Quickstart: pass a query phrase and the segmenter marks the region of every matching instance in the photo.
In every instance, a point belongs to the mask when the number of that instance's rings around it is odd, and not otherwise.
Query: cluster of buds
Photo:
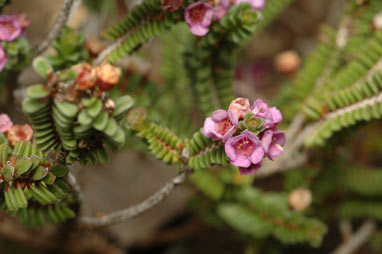
[[[13,146],[14,146],[20,141],[29,141],[31,140],[33,136],[33,131],[29,124],[21,125],[14,125],[8,115],[4,114],[0,114],[0,132],[7,136],[9,143]]]
[[[265,4],[265,0],[209,0],[205,1],[199,1],[192,3],[185,8],[184,13],[185,20],[192,34],[199,36],[205,36],[209,31],[209,27],[213,21],[219,21],[226,13],[228,9],[232,2],[235,6],[236,5],[242,2],[248,2],[254,10],[261,10]],[[181,8],[184,0],[161,0],[161,6],[164,11],[175,11]]]
[[[285,143],[285,133],[275,128],[282,119],[281,112],[275,107],[270,107],[260,99],[257,99],[251,107],[247,98],[238,98],[232,101],[227,111],[220,109],[212,113],[212,116],[207,118],[204,123],[203,132],[205,136],[214,140],[221,140],[225,145],[225,152],[229,158],[232,165],[239,167],[240,172],[242,175],[253,173],[261,167],[263,158],[266,157],[272,160],[283,153],[282,147]]]
[[[121,68],[115,67],[108,63],[104,63],[98,67],[93,67],[89,64],[84,62],[73,66],[69,69],[60,73],[53,73],[53,69],[50,69],[47,75],[49,79],[48,82],[48,86],[54,96],[60,100],[64,100],[74,102],[78,102],[82,98],[81,94],[100,96],[106,91],[110,90],[118,84],[121,74]],[[70,82],[66,82],[66,80],[70,80]]]
[[[0,15],[0,41],[5,42],[10,42],[15,40],[21,36],[22,36],[25,29],[29,26],[29,22],[25,15],[10,14],[12,15]],[[0,43],[0,71],[4,68],[5,64],[9,61],[4,51],[3,43]]]

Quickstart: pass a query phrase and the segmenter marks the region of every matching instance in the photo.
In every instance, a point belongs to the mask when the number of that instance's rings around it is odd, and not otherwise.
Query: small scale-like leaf
[[[96,100],[96,102],[91,105],[88,109],[88,114],[93,118],[94,118],[101,112],[102,108],[103,105],[101,100]]]
[[[32,168],[33,162],[32,160],[28,158],[25,158],[18,161],[15,166],[16,172],[16,177],[18,177],[27,172]]]
[[[36,57],[33,61],[33,67],[37,73],[39,73],[42,77],[47,78],[49,74],[51,74],[53,71],[53,69],[48,60],[42,57]]]
[[[43,110],[47,105],[48,107],[48,102],[41,102],[36,99],[30,98],[28,98],[23,101],[22,106],[23,112],[27,114],[33,114],[38,113]]]
[[[44,167],[40,166],[34,171],[34,173],[32,177],[33,180],[40,180],[44,178],[48,173],[48,169]]]
[[[39,99],[44,98],[50,95],[50,93],[49,89],[45,86],[41,84],[37,84],[29,87],[28,88],[26,92],[28,97],[35,99]]]
[[[93,119],[92,116],[91,118],[87,112],[87,110],[83,110],[79,113],[78,117],[78,121],[80,124],[81,125],[88,125],[92,123]]]
[[[42,179],[43,183],[44,181],[45,183],[50,185],[54,183],[56,179],[56,176],[50,172],[48,172],[48,174]]]
[[[3,168],[0,172],[3,177],[5,181],[9,181],[13,179],[15,169],[11,166],[8,166],[8,165],[4,167]]]
[[[63,165],[57,164],[58,165],[54,165],[50,170],[50,172],[54,174],[55,176],[59,177],[63,177],[67,175],[69,170],[68,169],[67,167]]]
[[[108,121],[108,113],[104,111],[102,113],[98,115],[93,124],[94,129],[98,130],[99,131],[103,131],[107,125]]]
[[[125,95],[120,97],[115,100],[115,108],[113,114],[114,116],[118,116],[120,114],[125,112],[134,105],[134,101],[131,96],[127,95]]]
[[[117,124],[114,118],[109,118],[108,122],[104,130],[103,131],[107,136],[111,137],[116,134],[118,125]]]
[[[55,105],[56,105],[58,110],[65,116],[69,118],[71,118],[75,117],[78,111],[78,108],[76,104],[66,101],[61,102],[57,101],[55,101]]]

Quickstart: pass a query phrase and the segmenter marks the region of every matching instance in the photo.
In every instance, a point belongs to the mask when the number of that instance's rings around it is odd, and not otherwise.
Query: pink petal
[[[272,144],[270,147],[268,154],[268,158],[272,160],[277,157],[281,155],[283,152],[283,151],[282,147],[278,145]]]
[[[255,172],[259,169],[260,169],[262,165],[261,164],[261,163],[257,164],[253,164],[249,167],[247,168],[239,167],[239,172],[240,170],[241,175],[247,175]]]
[[[236,160],[231,160],[230,163],[235,166],[239,167],[243,167],[246,168],[250,166],[251,164],[250,160],[247,158],[243,156],[237,156]]]
[[[265,152],[268,152],[269,148],[270,144],[271,146],[273,136],[273,132],[272,130],[268,130],[264,132],[262,137],[261,140],[262,146]]]
[[[218,122],[219,122],[225,119],[228,115],[226,111],[221,109],[214,111],[211,116],[213,121]]]
[[[250,155],[250,160],[253,164],[257,164],[261,162],[264,156],[264,151],[262,147],[260,146],[256,148],[254,152]]]

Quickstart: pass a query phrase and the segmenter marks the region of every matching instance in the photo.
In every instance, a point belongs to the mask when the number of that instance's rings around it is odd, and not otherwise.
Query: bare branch
[[[69,173],[67,177],[68,182],[71,187],[73,188],[76,198],[78,204],[81,205],[83,200],[83,194],[82,189],[74,175],[71,173]]]
[[[376,227],[376,225],[374,221],[370,220],[368,220],[349,238],[334,250],[331,254],[349,254],[353,253],[365,243],[373,232],[375,231]]]
[[[175,187],[185,182],[188,177],[192,172],[192,169],[186,169],[179,174],[168,182],[159,190],[151,196],[146,199],[140,203],[132,206],[126,209],[114,212],[104,215],[100,217],[90,217],[88,216],[82,217],[78,220],[86,226],[95,227],[105,226],[125,221],[131,219],[140,215],[148,211],[153,208],[167,198],[173,191]]]
[[[63,0],[63,1],[60,12],[55,22],[48,33],[48,34],[45,40],[37,46],[38,47],[33,50],[34,51],[33,56],[37,56],[44,52],[48,47],[51,43],[54,40],[58,37],[61,31],[66,24],[69,19],[70,15],[74,12],[74,8],[71,7],[76,7],[80,1],[81,0]]]

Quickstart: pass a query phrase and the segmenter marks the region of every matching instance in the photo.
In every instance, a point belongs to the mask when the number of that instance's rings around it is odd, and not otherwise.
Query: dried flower
[[[283,131],[275,130],[271,130],[271,129],[263,132],[261,139],[262,146],[265,152],[265,155],[271,160],[279,156],[283,153],[283,149],[282,146],[284,146],[286,140],[285,139],[285,135]]]
[[[22,29],[19,18],[17,15],[0,15],[0,40],[11,41],[12,41],[21,35]]]
[[[243,169],[239,171],[243,174],[248,174],[253,172],[261,166],[261,162],[264,156],[264,151],[261,145],[261,142],[257,136],[253,133],[245,129],[240,135],[233,137],[229,138],[225,144],[225,151],[230,160],[230,163]]]
[[[231,0],[215,0],[215,5],[213,9],[213,15],[212,19],[215,21],[217,21],[221,19],[226,13],[229,7],[230,1]]]
[[[72,70],[73,70],[77,73],[77,77],[75,85],[75,89],[78,90],[82,90],[82,91],[93,88],[97,79],[97,77],[95,69],[93,69],[91,65],[87,63],[82,63],[72,66]]]
[[[179,9],[182,5],[183,4],[183,0],[161,0],[161,7],[163,11],[175,11]]]
[[[2,71],[5,65],[8,61],[8,58],[6,56],[2,45],[0,43],[0,71]]]
[[[238,119],[243,119],[246,114],[251,111],[249,100],[245,98],[237,98],[231,102],[228,110],[232,111],[237,115]]]
[[[233,135],[236,129],[238,123],[238,119],[236,115],[233,111],[226,111],[221,109],[212,113],[212,116],[207,118],[204,123],[203,132],[206,137],[216,140],[221,140],[224,142]]]
[[[307,209],[311,203],[312,201],[312,194],[310,190],[308,189],[302,188],[298,188],[294,190],[288,195],[288,203],[292,209],[299,211],[303,211]]]
[[[185,10],[185,19],[188,26],[191,32],[195,35],[199,36],[203,36],[208,33],[209,29],[208,27],[211,23],[213,15],[213,10],[212,6],[207,3],[203,2],[197,2],[190,4]]]
[[[121,69],[117,67],[115,67],[109,63],[105,63],[100,66],[96,67],[97,82],[96,83],[101,90],[106,91],[111,90],[119,81],[121,74]]]
[[[276,56],[275,61],[275,68],[279,71],[286,74],[293,74],[298,68],[300,66],[301,60],[299,56],[295,51],[290,50],[288,51],[283,52]]]
[[[29,141],[31,140],[33,135],[33,131],[30,125],[26,124],[24,125],[15,125],[8,130],[7,136],[9,141],[12,146],[14,146],[20,141]]]
[[[240,3],[245,2],[250,3],[251,6],[253,10],[258,10],[258,11],[263,9],[265,5],[265,0],[234,0],[234,4],[236,5]]]
[[[8,131],[13,125],[12,121],[11,120],[7,114],[0,114],[0,132],[4,133]]]

